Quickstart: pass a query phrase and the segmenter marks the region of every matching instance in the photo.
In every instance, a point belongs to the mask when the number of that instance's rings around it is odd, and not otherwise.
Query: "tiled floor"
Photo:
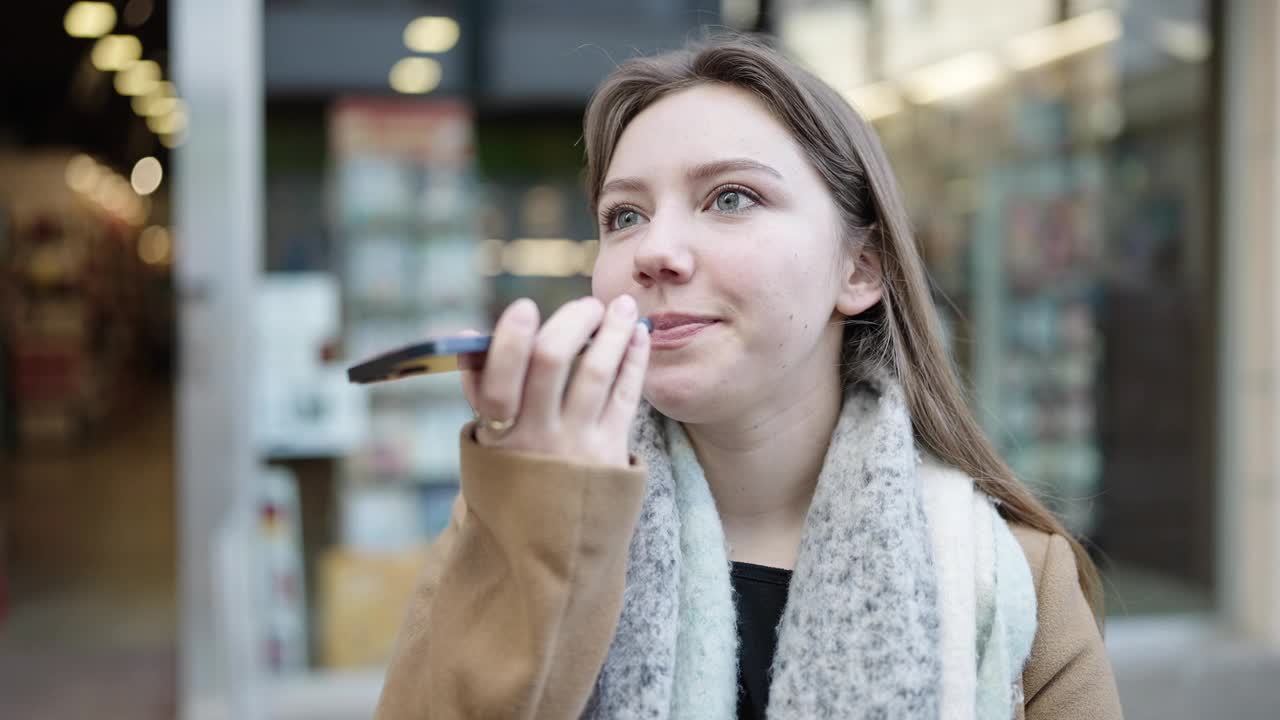
[[[92,717],[146,720],[174,718],[176,705],[176,651],[174,476],[171,395],[162,387],[137,396],[128,411],[87,448],[31,452],[0,459],[4,484],[12,609],[0,629],[0,717],[51,720]]]

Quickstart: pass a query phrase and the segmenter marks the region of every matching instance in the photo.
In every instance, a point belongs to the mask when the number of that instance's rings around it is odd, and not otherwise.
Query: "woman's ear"
[[[846,259],[836,304],[837,311],[846,316],[857,316],[880,301],[883,293],[883,278],[879,256],[874,251],[870,242],[864,241],[856,257],[846,254]]]

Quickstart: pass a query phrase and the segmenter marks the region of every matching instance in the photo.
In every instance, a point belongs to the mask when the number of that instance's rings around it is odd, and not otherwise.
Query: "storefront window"
[[[1013,468],[1093,549],[1104,575],[1109,612],[1120,614],[1208,609],[1211,572],[1211,448],[1213,317],[1210,221],[1209,60],[1211,48],[1206,2],[1033,2],[1014,5],[978,0],[937,2],[784,2],[780,31],[787,47],[838,88],[874,123],[894,166],[935,285],[955,360],[969,383],[981,422]]]

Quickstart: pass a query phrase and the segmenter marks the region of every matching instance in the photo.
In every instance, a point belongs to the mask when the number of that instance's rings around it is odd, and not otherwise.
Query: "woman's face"
[[[840,217],[832,196],[784,126],[746,90],[708,83],[666,96],[637,115],[620,137],[599,196],[600,248],[593,275],[593,295],[606,301],[626,292],[634,295],[642,313],[656,317],[644,395],[659,411],[684,423],[724,422],[770,402],[800,401],[806,391],[833,392],[826,384],[836,382],[842,317],[859,313],[879,299],[879,286],[866,283],[841,239]]]

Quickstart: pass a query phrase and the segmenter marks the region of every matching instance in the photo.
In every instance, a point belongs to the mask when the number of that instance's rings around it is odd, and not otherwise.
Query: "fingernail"
[[[624,294],[618,297],[614,303],[614,311],[620,316],[627,316],[633,314],[636,310],[636,301],[629,295]]]
[[[522,326],[531,322],[536,311],[536,304],[530,298],[521,298],[512,303],[508,311],[510,316],[509,320]]]
[[[639,319],[638,324],[639,325],[645,328],[646,333],[652,333],[653,324],[652,320],[646,316]]]

